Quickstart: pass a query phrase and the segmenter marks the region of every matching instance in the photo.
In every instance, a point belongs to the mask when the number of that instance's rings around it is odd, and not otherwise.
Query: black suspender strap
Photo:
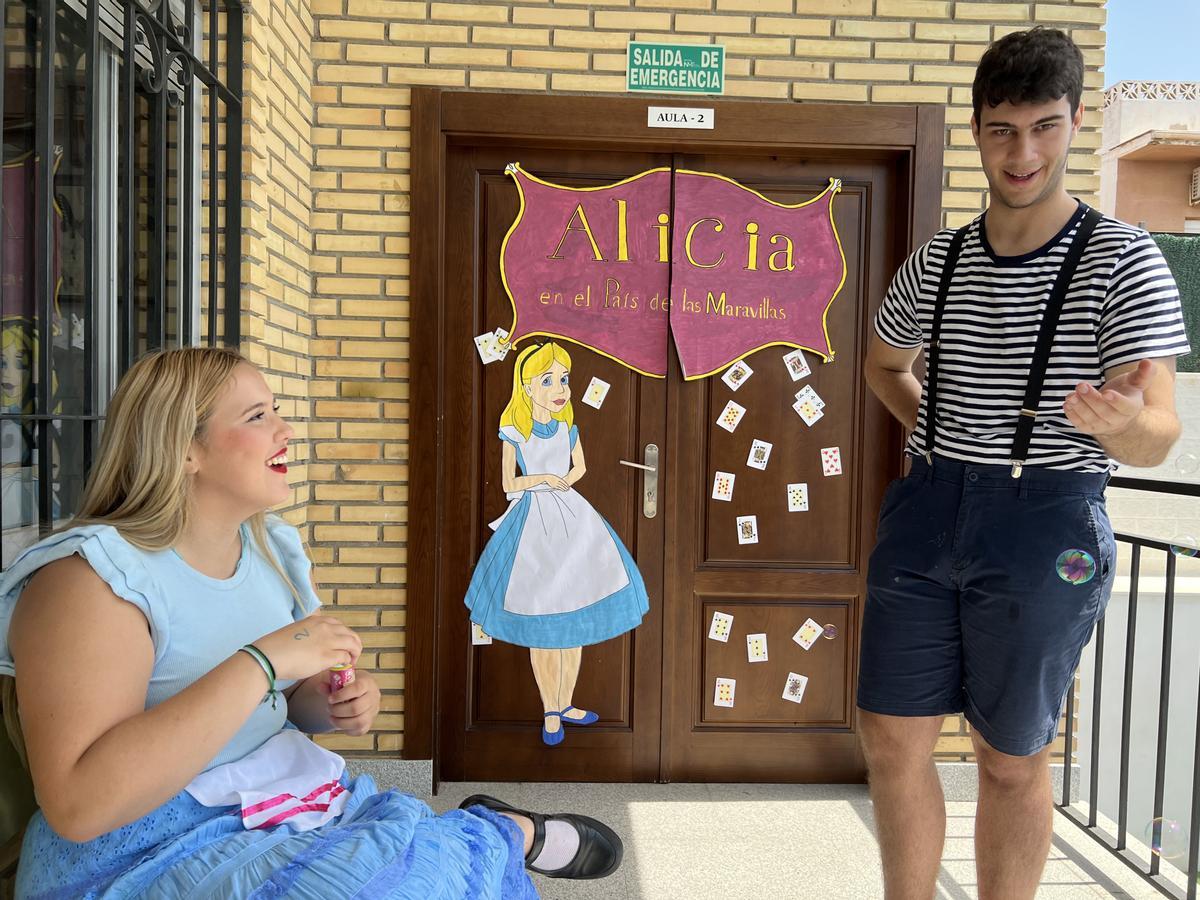
[[[1012,478],[1020,478],[1029,449],[1052,347],[1063,305],[1073,277],[1093,231],[1101,217],[1097,210],[1088,207],[1080,223],[1057,276],[1048,299],[1031,365],[1028,383],[1018,422],[1012,450]]]
[[[928,394],[926,402],[925,456],[928,463],[932,465],[932,455],[935,449],[936,439],[937,386],[940,347],[940,333],[942,319],[952,278],[961,250],[969,226],[963,226],[953,233],[943,266],[936,296],[932,319],[930,347],[928,357],[927,374]]]

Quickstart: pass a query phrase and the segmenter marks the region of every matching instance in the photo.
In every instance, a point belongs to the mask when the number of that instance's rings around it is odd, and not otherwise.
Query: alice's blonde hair
[[[514,364],[513,389],[511,398],[500,418],[500,427],[513,426],[526,440],[531,435],[533,422],[531,397],[526,393],[525,387],[549,370],[556,360],[569,372],[572,364],[570,356],[561,345],[552,342],[532,345],[519,352]],[[552,417],[563,422],[569,429],[573,424],[573,405],[569,400],[560,411],[552,411]]]

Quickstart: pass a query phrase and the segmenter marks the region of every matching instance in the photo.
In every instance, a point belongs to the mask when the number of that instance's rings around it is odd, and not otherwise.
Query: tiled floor
[[[612,825],[624,838],[626,853],[622,870],[605,880],[577,883],[538,878],[538,887],[545,899],[608,898],[615,900],[742,900],[883,898],[869,799],[864,786],[717,785],[489,784],[444,784],[431,804],[439,811],[454,807],[469,794],[480,792],[498,796],[517,806],[545,811],[568,809],[590,814]],[[1038,900],[1110,897],[1154,898],[1162,896],[1056,813],[1056,834]],[[950,803],[947,843],[938,897],[950,900],[976,898],[972,842],[974,803]]]

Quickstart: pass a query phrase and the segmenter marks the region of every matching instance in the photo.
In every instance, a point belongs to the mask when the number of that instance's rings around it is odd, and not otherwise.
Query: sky
[[[1106,88],[1124,80],[1200,81],[1200,0],[1108,0],[1106,64],[1104,70]]]

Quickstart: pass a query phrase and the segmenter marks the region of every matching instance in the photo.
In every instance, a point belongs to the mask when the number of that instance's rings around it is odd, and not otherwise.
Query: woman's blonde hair
[[[133,545],[153,551],[170,548],[180,540],[190,518],[190,479],[184,467],[193,441],[204,442],[205,429],[219,399],[228,388],[236,366],[251,362],[232,349],[201,347],[154,352],[137,361],[121,379],[109,406],[98,457],[90,472],[78,512],[70,525],[109,524]],[[259,512],[250,518],[251,532],[260,552],[283,579],[296,599],[299,590],[270,550],[263,512]]]
[[[526,440],[532,432],[532,402],[525,389],[526,385],[549,370],[556,360],[569,371],[572,365],[570,356],[561,345],[552,342],[532,345],[519,352],[514,364],[513,389],[511,398],[500,418],[500,427],[509,426],[515,427]],[[573,405],[569,400],[560,411],[552,412],[552,417],[564,422],[569,429],[573,423]]]

